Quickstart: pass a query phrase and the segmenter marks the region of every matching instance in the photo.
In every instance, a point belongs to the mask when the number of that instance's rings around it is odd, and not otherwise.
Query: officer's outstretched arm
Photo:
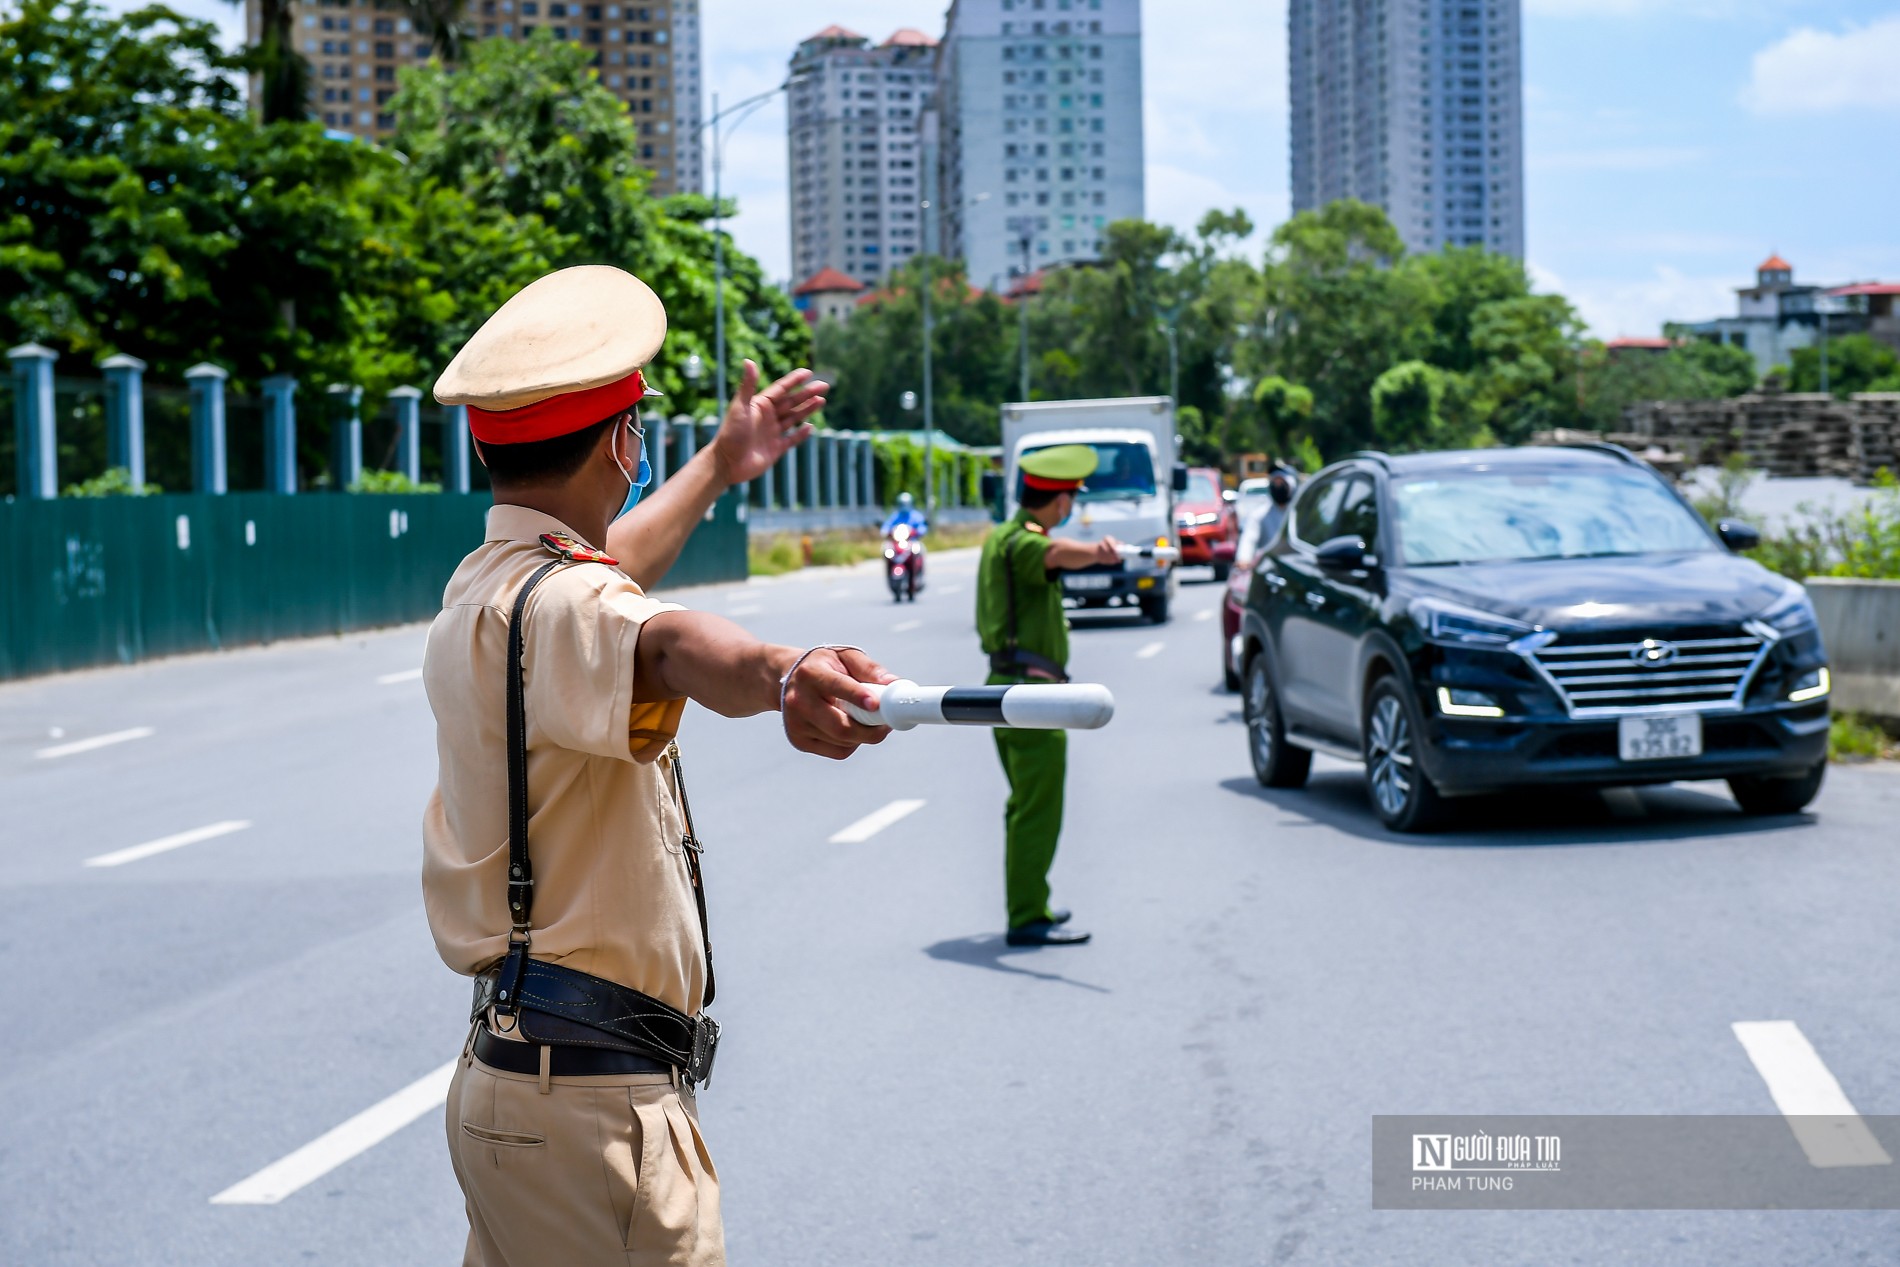
[[[800,750],[841,760],[862,744],[881,742],[890,730],[858,723],[845,712],[845,702],[875,710],[878,696],[864,688],[866,683],[884,684],[897,679],[862,652],[819,649],[801,658],[802,649],[760,642],[736,623],[706,612],[670,611],[650,617],[643,625],[636,646],[634,702],[649,702],[687,697],[722,715],[736,717],[778,710],[783,698],[785,731],[790,742]]]
[[[1100,542],[1088,543],[1063,539],[1051,540],[1044,558],[1044,567],[1053,570],[1074,570],[1106,563],[1111,564],[1119,562],[1121,543],[1112,537],[1105,537]]]

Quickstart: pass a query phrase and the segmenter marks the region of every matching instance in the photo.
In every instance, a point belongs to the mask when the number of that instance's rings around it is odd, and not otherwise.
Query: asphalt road
[[[1775,1102],[1730,1025],[1792,1020],[1862,1114],[1900,1114],[1900,989],[1893,965],[1900,776],[1884,768],[1839,769],[1810,816],[1744,821],[1718,786],[1485,800],[1449,835],[1397,839],[1376,826],[1354,768],[1321,759],[1308,791],[1262,792],[1250,778],[1236,699],[1216,690],[1216,586],[1185,586],[1171,626],[1077,621],[1075,673],[1113,686],[1120,710],[1109,730],[1075,737],[1057,895],[1097,937],[1088,948],[1014,952],[1001,945],[1000,771],[983,732],[912,731],[841,765],[793,754],[770,717],[732,723],[694,712],[684,730],[706,854],[726,1038],[702,1116],[721,1173],[732,1261],[743,1264],[1893,1263],[1900,1217],[1892,1213],[1395,1212],[1370,1208],[1370,1120],[1375,1113],[1775,1114]],[[0,1263],[25,1264],[456,1263],[465,1224],[428,1079],[460,1050],[467,988],[435,959],[418,898],[419,818],[434,775],[432,724],[419,683],[420,627],[0,686],[0,954],[8,1018],[0,1080]],[[823,572],[682,594],[783,642],[858,641],[918,681],[977,680],[971,554],[939,556],[921,601],[894,607],[869,571]],[[275,1204],[213,1204],[232,1189],[252,1200],[319,1138],[323,1154]],[[901,798],[924,805],[860,843],[831,843],[843,828]],[[105,866],[86,863],[186,833],[202,837]]]

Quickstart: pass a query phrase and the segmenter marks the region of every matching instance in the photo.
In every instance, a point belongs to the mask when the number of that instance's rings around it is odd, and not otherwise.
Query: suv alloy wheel
[[[1284,724],[1264,654],[1255,654],[1246,670],[1243,712],[1246,719],[1250,754],[1257,781],[1264,786],[1280,788],[1299,788],[1307,782],[1312,759],[1311,751],[1290,745],[1286,740]]]
[[[1430,831],[1441,815],[1443,801],[1417,758],[1422,729],[1409,693],[1393,675],[1380,678],[1368,695],[1362,732],[1366,781],[1375,812],[1387,828],[1401,832]]]

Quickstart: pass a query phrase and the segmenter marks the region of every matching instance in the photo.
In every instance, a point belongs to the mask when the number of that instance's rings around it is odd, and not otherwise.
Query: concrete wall
[[[1833,683],[1833,706],[1840,711],[1860,712],[1888,719],[1900,719],[1900,581],[1835,578],[1809,578],[1806,585],[1817,612],[1830,661]]]
[[[801,533],[838,529],[879,527],[890,512],[881,508],[847,508],[777,509],[767,510],[756,507],[747,507],[745,521],[749,534],[755,537],[784,533]],[[938,525],[987,523],[991,517],[988,507],[939,507],[931,514],[931,523]]]

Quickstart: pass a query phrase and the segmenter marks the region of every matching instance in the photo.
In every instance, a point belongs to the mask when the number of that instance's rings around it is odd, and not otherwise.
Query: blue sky
[[[1598,336],[1654,333],[1665,318],[1706,318],[1733,310],[1733,292],[1771,250],[1786,256],[1805,280],[1900,279],[1900,0],[1524,0],[1528,253],[1538,284],[1571,297]],[[1148,217],[1187,228],[1210,206],[1240,206],[1268,227],[1288,210],[1284,0],[1149,0],[1143,13]],[[900,26],[939,32],[946,0],[704,0],[706,83],[733,100],[776,84],[797,41],[834,21],[881,39]],[[778,278],[789,268],[783,112],[775,103],[750,118],[729,144],[725,186],[742,205],[734,236]],[[180,6],[241,33],[240,9],[219,0],[182,0]]]

